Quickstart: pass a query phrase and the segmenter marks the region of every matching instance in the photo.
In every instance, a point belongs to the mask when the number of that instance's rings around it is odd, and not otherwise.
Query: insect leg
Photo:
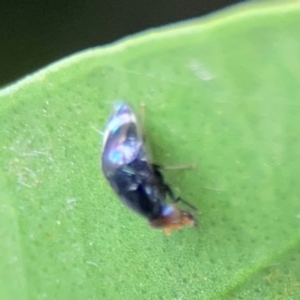
[[[197,211],[199,210],[195,207],[195,206],[191,204],[187,201],[181,198],[182,197],[177,197],[175,200],[175,202],[179,202],[179,201],[183,203],[187,206],[191,208],[192,210]]]
[[[164,187],[167,193],[170,197],[174,203],[181,202],[185,204],[187,206],[196,211],[198,210],[197,208],[182,198],[180,197],[175,197],[173,190],[166,184],[164,184]]]
[[[195,163],[193,164],[185,164],[181,165],[169,166],[158,166],[161,168],[168,170],[186,169],[191,169],[196,168],[196,164]]]
[[[142,127],[144,127],[145,115],[145,105],[144,103],[140,103],[140,109],[141,123]]]
[[[158,172],[162,169],[169,170],[186,169],[191,169],[196,168],[197,164],[195,163],[190,163],[192,164],[187,164],[171,166],[167,166],[156,164],[152,164],[153,168],[154,166],[155,171],[159,171]]]
[[[176,197],[173,191],[168,184],[167,184],[163,181],[163,177],[160,171],[161,168],[164,168],[161,166],[156,164],[152,164],[153,167],[155,172],[156,177],[160,179],[161,183],[162,186],[166,193],[170,196],[171,200],[175,203],[180,202],[184,203],[185,205],[196,211],[198,211],[198,209],[194,206],[185,200],[180,197]]]
[[[144,103],[140,103],[140,125],[142,137],[144,144],[146,141],[146,137],[144,133],[145,116],[145,105]]]
[[[151,164],[155,171],[156,173],[157,171],[160,175],[161,176],[160,170],[163,168],[161,165],[152,163],[153,164]]]

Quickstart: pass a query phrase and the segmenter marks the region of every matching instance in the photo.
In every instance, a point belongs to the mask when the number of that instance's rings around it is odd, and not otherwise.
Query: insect
[[[167,235],[171,229],[178,229],[185,225],[190,226],[194,226],[196,222],[192,214],[186,211],[181,210],[175,203],[181,201],[194,209],[196,208],[179,197],[176,198],[171,188],[165,182],[160,170],[161,167],[150,162],[144,141],[144,137],[137,123],[137,118],[129,105],[122,101],[117,101],[114,105],[110,116],[106,124],[103,139],[103,146],[101,156],[101,164],[104,175],[112,188],[119,197],[123,203],[134,211],[147,219],[151,227],[163,229]],[[166,202],[168,196],[173,203]]]

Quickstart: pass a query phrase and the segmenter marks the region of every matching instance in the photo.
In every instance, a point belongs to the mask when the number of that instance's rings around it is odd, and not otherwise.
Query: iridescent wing
[[[105,128],[104,135],[102,153],[102,169],[106,177],[109,177],[114,171],[122,166],[127,165],[138,157],[143,149],[143,141],[137,125],[136,116],[128,105],[123,102],[119,101],[115,103],[115,104],[109,119],[108,120]]]

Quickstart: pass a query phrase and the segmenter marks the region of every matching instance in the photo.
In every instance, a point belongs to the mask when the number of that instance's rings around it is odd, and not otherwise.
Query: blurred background
[[[243,2],[239,0],[127,0],[116,0],[112,1],[94,0],[81,1],[59,0],[7,0],[0,3],[0,82],[0,87],[8,84],[56,60],[83,49],[106,44],[131,34],[147,29],[164,25],[174,22],[204,15],[236,3]]]

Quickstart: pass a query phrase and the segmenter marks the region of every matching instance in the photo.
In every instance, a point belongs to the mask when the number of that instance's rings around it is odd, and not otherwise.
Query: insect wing
[[[136,117],[130,107],[123,102],[116,102],[106,125],[103,142],[102,157],[102,169],[106,177],[108,178],[119,168],[130,163],[138,157],[143,147],[142,140],[137,124]]]

